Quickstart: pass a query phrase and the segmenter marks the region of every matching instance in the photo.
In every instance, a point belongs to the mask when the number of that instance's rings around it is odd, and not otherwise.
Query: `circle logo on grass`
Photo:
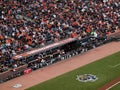
[[[81,82],[93,82],[97,80],[98,79],[95,75],[89,74],[86,74],[82,75],[77,75],[76,81],[77,80]]]

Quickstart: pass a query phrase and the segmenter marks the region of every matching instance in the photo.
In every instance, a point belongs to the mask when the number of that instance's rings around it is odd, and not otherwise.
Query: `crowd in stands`
[[[80,40],[84,38],[90,37],[101,38],[99,37],[104,37],[110,34],[111,33],[115,32],[115,30],[120,29],[120,4],[119,0],[0,0],[0,72],[2,72],[6,71],[10,68],[14,69],[15,68],[28,63],[32,69],[35,69],[54,62],[56,58],[59,59],[57,58],[65,59],[66,57],[70,57],[72,53],[77,54],[88,50],[97,46],[99,40],[97,39],[92,40],[92,43],[89,39],[88,43],[82,45],[81,47],[77,48],[78,52],[74,50],[67,52],[63,49],[64,50],[57,50],[53,51],[49,54],[44,54],[48,56],[45,57],[43,53],[35,58],[33,59],[37,61],[38,62],[19,61],[15,61],[12,57],[20,53],[23,53],[34,48],[37,48],[42,47],[46,45],[60,41],[60,40],[72,37],[73,38],[77,38]],[[44,58],[40,57],[44,56]],[[64,57],[62,56],[67,55]]]

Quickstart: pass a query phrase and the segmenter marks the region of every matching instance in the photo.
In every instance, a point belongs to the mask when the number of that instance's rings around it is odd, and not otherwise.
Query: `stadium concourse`
[[[81,53],[85,52],[89,50],[97,47],[106,43],[109,35],[119,30],[120,28],[120,22],[119,7],[120,5],[119,0],[0,0],[0,83],[2,83],[30,72],[33,70],[36,70],[43,67],[68,58]],[[25,56],[20,56],[24,54]],[[61,43],[63,44],[58,44]]]

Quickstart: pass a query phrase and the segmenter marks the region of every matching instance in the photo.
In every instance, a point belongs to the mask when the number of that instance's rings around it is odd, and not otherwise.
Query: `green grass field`
[[[120,90],[120,83],[116,85],[109,90]]]
[[[64,74],[55,78],[42,83],[27,89],[28,90],[96,90],[105,84],[116,78],[120,76],[120,52],[117,53],[112,55],[104,58],[100,60],[87,65],[79,68],[70,72]],[[97,76],[98,78],[99,79],[94,82],[80,82],[76,80],[77,75],[81,75],[82,74],[92,74]],[[41,76],[40,78],[42,78]]]

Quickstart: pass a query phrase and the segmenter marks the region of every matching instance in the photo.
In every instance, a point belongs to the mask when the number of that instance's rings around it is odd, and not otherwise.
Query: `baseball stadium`
[[[0,0],[0,90],[120,90],[120,11],[120,0]]]

